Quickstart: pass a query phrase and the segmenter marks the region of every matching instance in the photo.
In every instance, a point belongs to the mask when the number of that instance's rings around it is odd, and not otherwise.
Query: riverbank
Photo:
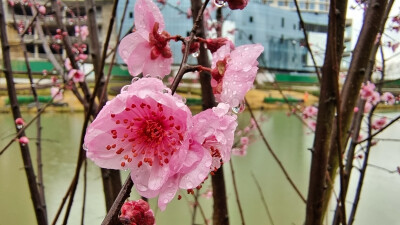
[[[264,90],[254,89],[247,92],[246,98],[253,109],[281,109],[288,108],[281,93],[276,90]],[[54,103],[46,108],[45,112],[55,112],[66,113],[83,112],[83,107],[70,90],[65,90],[63,100]],[[309,105],[316,104],[319,99],[315,96],[297,91],[282,91],[286,99],[295,100],[302,104]],[[194,109],[201,109],[201,97],[198,93],[186,92],[179,92],[179,94],[186,98],[188,105]],[[9,104],[7,104],[8,100],[8,96],[0,96],[0,113],[10,113],[11,109]],[[21,111],[26,112],[36,112],[36,107],[34,102],[26,102],[20,105]],[[43,92],[42,91],[41,96],[49,97],[49,93]],[[22,94],[18,98],[26,98],[30,95]],[[41,106],[44,106],[46,103],[42,101]],[[267,104],[265,98],[269,99]],[[115,96],[109,96],[110,99]]]

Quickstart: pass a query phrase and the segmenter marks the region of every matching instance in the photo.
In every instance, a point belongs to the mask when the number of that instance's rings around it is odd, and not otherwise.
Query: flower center
[[[115,151],[116,154],[123,156],[123,160],[120,165],[124,168],[127,163],[133,163],[140,167],[145,163],[152,167],[155,162],[162,166],[168,164],[172,156],[179,148],[184,138],[185,129],[181,121],[186,120],[183,118],[176,119],[172,114],[171,110],[165,110],[163,105],[151,99],[147,99],[146,103],[134,96],[132,97],[135,102],[142,101],[142,103],[136,104],[131,104],[131,107],[126,107],[124,111],[117,114],[110,114],[116,126],[110,132],[114,142],[106,146],[106,150]],[[165,113],[167,111],[170,113]]]
[[[149,33],[149,43],[151,47],[151,51],[150,55],[152,60],[156,59],[161,55],[165,58],[170,58],[172,57],[172,53],[170,47],[166,44],[168,44],[168,39],[170,36],[167,31],[163,31],[160,33],[158,32],[159,28],[159,23],[155,22],[152,33]]]

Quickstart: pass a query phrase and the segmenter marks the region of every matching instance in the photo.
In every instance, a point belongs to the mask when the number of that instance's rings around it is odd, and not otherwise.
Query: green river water
[[[303,225],[305,210],[305,205],[296,194],[261,141],[257,140],[249,147],[247,155],[243,157],[233,156],[232,158],[241,202],[245,219],[247,225],[266,225],[270,224],[259,193],[251,174],[255,175],[260,183],[275,225]],[[51,222],[70,183],[74,172],[83,118],[83,114],[57,114],[47,113],[42,116],[43,136],[43,155],[45,188],[48,214]],[[307,149],[312,146],[313,135],[294,117],[287,117],[284,111],[269,111],[264,113],[268,120],[261,125],[266,137],[298,187],[305,197],[307,191],[311,152]],[[355,223],[359,225],[400,225],[400,174],[391,173],[369,166]],[[36,224],[20,153],[16,143],[0,157],[0,225],[25,225]],[[88,181],[85,214],[85,224],[91,225],[100,224],[105,215],[105,210],[100,171],[92,162],[88,160]],[[193,196],[182,193],[182,200],[173,200],[164,212],[156,211],[156,225],[191,225],[191,203]],[[395,141],[381,141],[371,150],[370,163],[393,170],[400,165],[400,144]],[[239,225],[241,222],[232,184],[232,179],[229,164],[225,164],[224,169],[226,179],[231,225]],[[0,148],[4,147],[15,131],[11,115],[0,114]],[[80,224],[83,193],[82,179],[79,184],[72,212],[68,224]],[[380,138],[400,139],[400,123],[398,122],[381,134]],[[207,217],[211,218],[212,200],[200,196],[200,203]],[[35,150],[34,139],[36,130],[29,128],[28,134],[31,150]],[[243,128],[249,120],[249,114],[245,112],[239,116],[239,123]],[[350,191],[346,209],[350,209],[355,191]],[[201,214],[197,213],[195,224],[204,224]],[[354,190],[358,177],[352,176],[351,188]],[[205,183],[200,193],[206,192],[211,183]],[[150,200],[152,209],[156,209],[156,200]],[[389,117],[395,117],[396,113],[384,113]],[[123,179],[128,175],[128,171],[122,171]],[[132,198],[138,198],[137,194],[133,191]],[[26,115],[27,122],[33,115]],[[355,169],[353,174],[359,175]],[[331,211],[328,218],[332,216]]]

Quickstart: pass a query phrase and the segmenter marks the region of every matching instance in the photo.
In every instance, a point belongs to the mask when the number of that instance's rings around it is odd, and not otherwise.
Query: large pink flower
[[[158,203],[160,209],[164,210],[167,203],[171,201],[179,188],[184,189],[192,189],[201,184],[210,172],[212,157],[201,144],[192,139],[192,116],[188,107],[184,104],[179,96],[173,96],[164,90],[168,90],[160,80],[155,78],[143,78],[126,87],[123,92],[107,103],[87,130],[85,138],[85,144],[87,151],[87,157],[91,159],[100,167],[115,169],[130,169],[132,179],[139,194],[148,198],[159,196]]]
[[[228,115],[229,105],[222,103],[221,102],[218,106],[211,109],[206,110],[194,116],[194,121],[193,136],[195,141],[202,144],[203,147],[207,149],[213,160],[210,170],[212,171],[216,170],[220,167],[222,163],[229,161],[233,143],[234,139],[234,133],[237,126],[236,115]]]
[[[239,46],[235,50],[231,51],[231,46],[228,44],[221,47],[213,54],[212,67],[213,68],[212,75],[212,79],[211,83],[213,87],[213,91],[217,100],[217,101],[229,104],[232,108],[238,106],[243,99],[245,95],[251,88],[257,73],[258,67],[257,59],[264,50],[263,46],[259,44],[255,44]]]
[[[122,39],[119,48],[119,53],[121,57],[128,66],[131,75],[136,76],[142,73],[145,75],[149,75],[153,77],[159,76],[163,77],[170,73],[172,61],[173,61],[172,54],[168,41],[169,34],[164,30],[165,28],[163,16],[157,6],[150,0],[137,0],[134,10],[135,18],[135,25],[136,31]]]

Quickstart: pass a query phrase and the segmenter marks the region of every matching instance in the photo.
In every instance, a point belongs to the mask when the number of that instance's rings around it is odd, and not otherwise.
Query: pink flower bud
[[[142,225],[153,225],[155,224],[155,220],[154,215],[147,202],[144,201],[140,199],[136,201],[129,201],[125,202],[121,208],[121,214],[119,217],[120,222],[123,224],[129,225],[133,224]]]
[[[247,6],[248,2],[248,0],[227,0],[229,8],[233,10],[238,9],[242,10],[243,9]]]
[[[17,126],[20,125],[22,126],[25,125],[25,121],[21,118],[17,118],[15,121],[15,123]]]
[[[29,139],[25,136],[24,136],[20,138],[19,139],[19,143],[24,144],[22,145],[29,143]]]
[[[216,52],[218,49],[228,43],[230,44],[231,49],[234,49],[234,46],[232,42],[226,38],[216,38],[214,39],[207,39],[206,41],[207,47],[211,52],[212,53]]]
[[[38,10],[42,15],[46,14],[46,7],[42,5],[40,6],[39,6]]]

